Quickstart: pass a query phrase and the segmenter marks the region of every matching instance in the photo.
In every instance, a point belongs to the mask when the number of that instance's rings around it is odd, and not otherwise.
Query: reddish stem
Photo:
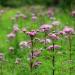
[[[31,49],[31,55],[30,66],[31,71],[32,73],[33,65],[33,37],[31,37],[31,44],[32,42]]]

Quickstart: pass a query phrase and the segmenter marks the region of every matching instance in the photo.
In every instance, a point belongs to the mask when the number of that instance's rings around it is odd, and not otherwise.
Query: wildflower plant
[[[33,42],[35,35],[36,37],[37,32],[36,34],[36,31],[33,30],[29,32],[25,32],[30,36],[31,44],[31,56],[30,63],[30,67],[31,73],[33,70],[33,58],[34,46],[34,40]]]
[[[74,29],[66,26],[63,30],[65,33],[67,37],[69,46],[69,60],[72,61],[72,37],[74,33]],[[70,75],[71,75],[71,71],[72,71],[70,66]]]
[[[44,42],[45,46],[44,44],[46,50],[47,46],[46,45],[47,40],[47,36],[50,31],[52,27],[51,25],[45,24],[41,26],[40,29],[41,32],[44,32],[44,36],[45,44]]]
[[[53,69],[52,72],[53,70],[52,75],[55,75],[55,49],[59,49],[61,47],[59,45],[55,45],[55,41],[59,39],[59,38],[60,37],[55,34],[51,34],[51,33],[47,35],[51,38],[52,42],[52,46],[50,46],[46,49],[51,50],[52,50],[53,53],[52,58],[52,63]]]

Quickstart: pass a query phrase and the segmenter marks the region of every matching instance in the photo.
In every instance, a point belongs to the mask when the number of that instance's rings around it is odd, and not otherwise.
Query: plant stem
[[[62,41],[63,37],[63,34],[61,37],[62,37],[61,40],[61,48],[63,44],[63,39]]]
[[[71,47],[72,49],[71,44],[71,37],[69,35],[69,47],[70,55],[69,53],[70,57],[70,61],[71,59],[71,50],[72,52]]]
[[[31,56],[30,65],[30,69],[32,73],[33,65],[33,37],[31,37],[31,44],[32,42],[31,51]]]
[[[69,60],[71,61],[72,58],[71,53],[72,49],[72,45],[70,44],[72,44],[71,40],[71,36],[69,34]],[[71,75],[71,66],[70,68],[70,75]]]
[[[45,30],[45,37],[44,35],[45,39],[44,38],[45,42],[45,50],[47,46],[46,47],[46,42],[47,38],[46,40],[47,36],[47,32]]]
[[[53,42],[53,57],[52,61],[53,67],[53,74],[51,75],[55,75],[55,60],[54,49],[54,40]]]
[[[0,63],[1,64],[0,67],[1,70],[0,74],[3,75],[2,68],[2,60]]]

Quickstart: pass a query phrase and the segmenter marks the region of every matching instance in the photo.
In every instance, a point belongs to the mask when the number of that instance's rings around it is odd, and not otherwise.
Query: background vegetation
[[[69,8],[74,6],[75,4],[75,0],[0,0],[0,5],[5,6],[18,7],[19,6],[30,5],[37,4],[49,6],[54,6],[52,5],[56,6],[55,5],[63,7],[68,7]]]

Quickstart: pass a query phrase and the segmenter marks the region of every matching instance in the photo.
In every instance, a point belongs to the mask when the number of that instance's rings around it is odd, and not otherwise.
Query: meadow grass
[[[37,29],[41,26],[40,25],[44,24],[51,23],[51,20],[46,16],[40,17],[42,16],[38,16],[39,18],[34,24],[31,20],[31,14],[33,14],[29,11],[31,10],[26,9],[22,8],[24,9],[20,8],[22,9],[5,9],[5,13],[1,16],[0,23],[0,52],[3,52],[4,53],[6,62],[2,63],[3,64],[2,68],[3,74],[1,75],[31,75],[30,71],[29,68],[29,61],[27,60],[30,52],[30,49],[24,49],[22,52],[19,48],[17,53],[18,54],[14,55],[9,54],[9,53],[8,49],[11,43],[11,42],[8,41],[7,34],[11,32],[13,25],[11,19],[9,18],[16,15],[17,11],[21,11],[22,13],[27,15],[28,17],[28,19],[24,21],[20,19],[18,23],[20,30],[22,27],[26,27],[28,30]],[[55,65],[55,75],[69,75],[69,68],[70,66],[68,61],[69,57],[68,50],[69,49],[68,40],[66,40],[63,36],[62,43],[63,44],[61,50],[57,50],[64,53],[62,54],[58,54],[57,52],[55,57],[56,58]],[[37,69],[33,69],[33,73],[32,75],[52,75],[52,70],[53,66],[52,68],[51,55],[52,53],[49,52],[44,50],[41,55],[41,56],[38,57],[34,60],[38,60],[42,62],[42,63]],[[66,10],[64,11],[60,9],[57,9],[56,13],[55,11],[55,16],[57,20],[61,22],[60,29],[62,30],[66,25],[71,27],[75,27],[73,26],[75,25],[74,18],[70,16],[69,11]],[[72,66],[72,74],[70,75],[75,75],[75,63],[74,65],[75,61],[75,37],[73,34],[72,43],[72,58],[73,62],[71,66]],[[27,40],[31,39],[23,33],[21,32],[19,32],[18,37],[18,39],[14,41],[13,41],[12,45],[14,46],[16,45],[16,41],[21,42],[19,41]],[[35,49],[37,49],[44,48],[42,47],[44,46],[39,43],[35,42]],[[18,65],[17,65],[14,63],[16,58],[21,58],[21,60],[22,64]],[[41,39],[45,36],[43,35],[45,34],[41,33],[36,36],[41,38]],[[47,12],[45,8],[45,12],[44,10],[42,11],[37,12],[37,14],[40,12],[43,14],[46,12]],[[61,45],[61,41],[59,39],[59,41],[55,43]]]

